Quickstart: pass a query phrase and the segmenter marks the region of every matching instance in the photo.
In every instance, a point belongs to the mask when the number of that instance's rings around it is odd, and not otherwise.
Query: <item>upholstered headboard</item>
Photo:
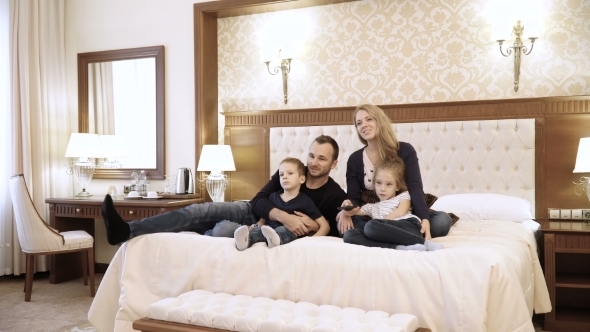
[[[489,120],[409,123],[392,124],[399,140],[411,143],[418,155],[425,192],[440,196],[457,193],[495,193],[521,197],[531,202],[531,211],[535,216],[535,119],[510,119],[508,120]],[[276,171],[281,160],[288,156],[300,158],[305,164],[309,147],[314,139],[320,135],[329,135],[337,141],[340,149],[339,164],[330,174],[342,187],[346,189],[346,163],[351,153],[362,147],[353,125],[331,125],[326,126],[290,127],[270,128],[269,147],[271,175]]]

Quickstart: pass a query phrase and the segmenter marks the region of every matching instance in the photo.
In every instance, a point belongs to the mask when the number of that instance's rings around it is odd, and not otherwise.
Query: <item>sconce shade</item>
[[[579,144],[576,160],[575,167],[572,173],[590,173],[590,137],[585,138],[581,138]]]
[[[236,169],[231,149],[229,145],[203,145],[197,169],[197,171],[235,171]]]
[[[99,148],[98,135],[94,134],[84,133],[72,133],[66,150],[65,157],[80,158],[106,158],[103,150]]]

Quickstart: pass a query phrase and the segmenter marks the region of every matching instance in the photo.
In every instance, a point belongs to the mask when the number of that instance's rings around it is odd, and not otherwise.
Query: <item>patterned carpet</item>
[[[31,302],[24,302],[24,276],[0,276],[0,332],[29,332],[33,331],[54,332],[85,331],[96,331],[88,322],[87,314],[93,299],[90,295],[89,286],[84,286],[82,278],[58,284],[48,284],[49,273],[35,273]],[[97,288],[103,276],[102,274],[95,274]]]

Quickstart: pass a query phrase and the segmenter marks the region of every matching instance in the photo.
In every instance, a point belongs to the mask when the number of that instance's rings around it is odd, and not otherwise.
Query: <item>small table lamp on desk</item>
[[[197,169],[197,171],[210,171],[210,173],[205,179],[200,181],[205,181],[207,190],[213,202],[221,202],[228,183],[227,176],[221,173],[223,171],[234,171],[236,170],[231,149],[229,145],[203,145]]]
[[[89,160],[89,158],[104,158],[103,150],[99,148],[98,135],[96,134],[82,133],[72,133],[66,150],[65,157],[79,158],[66,169],[67,174],[74,174],[75,178],[82,188],[82,191],[75,196],[80,197],[90,197],[92,195],[86,191],[86,187],[92,179],[96,165],[94,162]]]

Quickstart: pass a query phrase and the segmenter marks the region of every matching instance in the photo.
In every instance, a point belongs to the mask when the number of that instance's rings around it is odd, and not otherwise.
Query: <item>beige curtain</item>
[[[13,273],[12,265],[13,259],[13,248],[12,209],[8,187],[8,179],[10,175],[11,162],[9,156],[11,156],[11,144],[10,133],[11,115],[9,111],[10,107],[10,93],[9,32],[9,0],[0,0],[0,156],[4,156],[0,161],[0,276]]]
[[[93,63],[89,64],[88,72],[89,120],[89,132],[101,135],[115,135],[115,129],[114,108],[113,85],[112,62],[104,62],[100,63]]]
[[[66,159],[64,155],[71,130],[66,94],[65,33],[64,0],[20,0],[10,2],[10,32],[11,106],[11,147],[12,153],[9,157],[11,174],[23,173],[30,191],[35,206],[45,221],[49,223],[49,213],[45,198],[56,197],[72,196],[72,180],[65,172]],[[14,230],[13,237],[11,270],[16,275],[25,272],[24,258]],[[38,259],[36,266],[38,271],[49,270],[47,259]],[[0,190],[7,190],[7,186],[3,186]]]

